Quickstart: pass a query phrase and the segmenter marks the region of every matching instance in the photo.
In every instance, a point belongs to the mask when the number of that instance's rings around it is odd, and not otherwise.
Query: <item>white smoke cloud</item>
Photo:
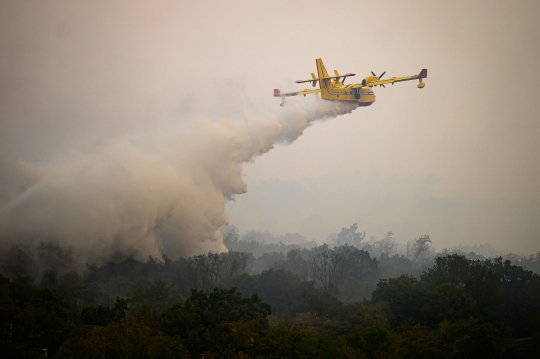
[[[357,105],[326,101],[313,97],[307,102],[290,102],[277,113],[264,115],[240,125],[231,120],[212,121],[205,119],[190,119],[173,128],[134,137],[111,140],[85,154],[73,155],[70,159],[38,166],[5,159],[0,164],[0,241],[4,247],[16,242],[36,244],[45,241],[54,241],[73,250],[74,255],[82,262],[99,263],[115,258],[133,257],[137,259],[160,258],[164,253],[171,257],[194,254],[211,250],[217,252],[226,251],[218,228],[228,223],[224,214],[226,202],[247,191],[242,175],[242,165],[271,150],[275,144],[294,142],[312,122],[350,113]]]

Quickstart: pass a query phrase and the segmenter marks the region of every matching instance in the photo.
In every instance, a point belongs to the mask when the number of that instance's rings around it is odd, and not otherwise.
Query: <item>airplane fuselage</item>
[[[331,85],[326,83],[332,80],[323,80],[320,88],[324,87],[326,91],[321,92],[321,97],[326,100],[347,101],[353,101],[358,102],[358,105],[362,107],[369,106],[375,102],[375,95],[371,88],[352,88],[351,85],[343,85],[343,83],[339,82],[332,81]]]

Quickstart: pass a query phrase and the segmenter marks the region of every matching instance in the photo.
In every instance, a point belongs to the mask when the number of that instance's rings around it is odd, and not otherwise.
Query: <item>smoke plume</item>
[[[137,136],[109,140],[89,151],[44,164],[30,164],[11,159],[2,159],[0,165],[0,242],[6,251],[15,244],[37,248],[44,242],[55,242],[71,251],[81,263],[101,263],[105,261],[130,257],[138,259],[159,258],[164,254],[173,257],[196,254],[210,250],[217,252],[226,251],[218,228],[228,223],[224,214],[226,202],[247,191],[242,175],[242,165],[271,150],[275,144],[287,144],[295,141],[312,122],[352,112],[357,105],[326,101],[314,97],[308,102],[290,102],[277,113],[260,116],[240,124],[232,120],[213,121],[202,118],[183,120],[176,126]]]

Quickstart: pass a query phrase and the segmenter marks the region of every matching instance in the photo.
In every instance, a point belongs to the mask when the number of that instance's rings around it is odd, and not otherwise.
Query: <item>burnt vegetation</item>
[[[3,252],[0,267],[0,348],[4,358],[34,358],[46,356],[61,358],[436,358],[535,358],[540,353],[540,253],[526,257],[513,255],[489,256],[461,248],[434,253],[429,235],[422,235],[400,246],[390,231],[380,239],[369,238],[354,224],[330,236],[327,244],[319,245],[298,235],[274,236],[267,232],[248,232],[242,236],[233,225],[224,230],[224,241],[231,252],[204,254],[178,258],[149,258],[145,263],[130,258],[100,266],[77,264],[69,250],[45,240],[37,245],[14,245]]]

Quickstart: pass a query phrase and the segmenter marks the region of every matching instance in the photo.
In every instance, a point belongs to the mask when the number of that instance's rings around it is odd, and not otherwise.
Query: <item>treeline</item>
[[[369,298],[379,278],[388,274],[388,270],[379,266],[379,262],[366,251],[347,245],[331,248],[327,244],[310,249],[294,249],[285,254],[276,252],[264,254],[256,259],[251,253],[241,252],[209,253],[173,260],[165,256],[162,263],[151,259],[144,263],[130,259],[120,263],[110,263],[100,268],[94,265],[88,266],[84,276],[86,282],[93,285],[93,289],[98,291],[97,296],[124,297],[130,296],[138,287],[147,287],[160,280],[167,284],[173,294],[186,299],[194,289],[210,292],[216,287],[226,288],[248,286],[254,279],[266,272],[280,270],[290,273],[298,283],[303,282],[310,282],[316,290],[332,295],[347,303]]]
[[[382,267],[387,268],[387,276],[397,276],[404,273],[411,274],[417,277],[430,266],[434,264],[434,257],[452,254],[458,254],[474,260],[483,260],[500,257],[540,275],[540,252],[526,256],[510,253],[505,255],[488,244],[469,246],[455,246],[449,249],[445,248],[439,252],[434,251],[429,235],[423,235],[402,243],[397,243],[393,232],[387,232],[379,240],[373,236],[367,239],[365,232],[358,232],[358,226],[355,222],[352,226],[342,228],[338,234],[332,233],[327,237],[326,242],[330,248],[347,244],[366,251],[374,258],[378,259]],[[318,244],[313,240],[308,242],[303,236],[296,234],[289,234],[282,236],[276,236],[266,231],[250,231],[240,234],[238,228],[232,225],[223,228],[223,236],[225,245],[232,251],[253,253],[255,260],[252,270],[258,272],[268,268],[267,261],[271,262],[293,250],[314,249]],[[276,258],[269,258],[270,253]]]
[[[502,259],[474,260],[455,254],[435,258],[434,264],[418,277],[407,275],[375,281],[370,300],[345,303],[337,298],[349,287],[372,281],[380,272],[379,263],[365,251],[346,245],[331,249],[324,245],[308,251],[305,259],[299,251],[290,251],[279,267],[251,275],[242,264],[250,261],[246,253],[208,254],[175,260],[141,262],[129,261],[100,268],[89,266],[85,274],[47,272],[38,283],[29,277],[8,278],[0,275],[0,348],[5,358],[36,358],[45,355],[61,358],[463,358],[535,358],[540,352],[540,276]],[[109,296],[103,290],[130,278],[132,289],[127,297],[120,297],[108,304],[102,304]],[[186,297],[182,293],[184,276],[196,275],[192,283],[201,288],[190,290]],[[193,273],[185,270],[193,265]]]
[[[441,358],[509,358],[538,357],[540,353],[540,278],[522,265],[536,268],[540,256],[487,258],[472,251],[446,251],[436,254],[427,235],[416,238],[399,247],[390,231],[382,239],[366,238],[355,224],[329,237],[330,245],[300,244],[283,244],[277,236],[269,244],[254,239],[269,235],[261,233],[242,238],[234,227],[224,234],[224,241],[232,250],[227,253],[210,253],[173,259],[164,256],[161,260],[150,258],[145,262],[128,259],[100,266],[88,265],[78,271],[70,252],[53,243],[41,243],[33,248],[14,244],[0,260],[0,350],[5,358],[36,358],[44,355],[61,358]],[[235,251],[246,247],[274,252]]]

